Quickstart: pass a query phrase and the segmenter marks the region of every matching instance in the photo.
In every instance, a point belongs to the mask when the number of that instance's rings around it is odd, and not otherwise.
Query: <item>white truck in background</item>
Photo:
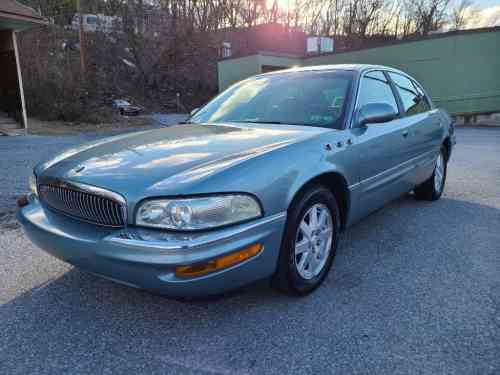
[[[107,32],[118,31],[121,29],[121,25],[122,21],[121,17],[115,16],[107,16],[103,14],[81,14],[82,19],[83,29],[86,32],[94,32],[98,31]],[[76,13],[75,14],[72,19],[71,28],[75,30],[78,30],[80,26],[80,14]]]

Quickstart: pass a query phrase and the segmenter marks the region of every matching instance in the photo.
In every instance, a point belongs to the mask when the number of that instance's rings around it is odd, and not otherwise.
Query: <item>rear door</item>
[[[388,74],[392,82],[399,97],[403,113],[401,121],[407,126],[409,132],[407,145],[411,164],[414,166],[413,171],[409,177],[415,186],[419,184],[429,177],[433,170],[433,164],[438,154],[444,129],[437,109],[432,109],[430,101],[420,86],[411,78],[395,72],[389,72]]]

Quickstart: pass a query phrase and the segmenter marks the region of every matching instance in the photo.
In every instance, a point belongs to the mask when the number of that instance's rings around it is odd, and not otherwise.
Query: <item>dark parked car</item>
[[[142,108],[131,104],[127,101],[123,99],[115,99],[117,100],[113,100],[112,105],[113,107],[118,109],[119,113],[124,116],[136,116],[140,114],[142,110]]]
[[[186,124],[164,129],[121,135],[69,150],[35,168],[30,203],[20,210],[19,218],[32,241],[54,256],[96,274],[124,284],[175,296],[213,295],[267,277],[281,289],[298,294],[308,293],[321,284],[331,267],[342,229],[403,194],[412,191],[417,199],[439,200],[445,186],[447,166],[455,140],[450,117],[442,110],[436,108],[420,84],[403,72],[382,66],[335,65],[295,69],[256,76],[232,86],[194,114]]]

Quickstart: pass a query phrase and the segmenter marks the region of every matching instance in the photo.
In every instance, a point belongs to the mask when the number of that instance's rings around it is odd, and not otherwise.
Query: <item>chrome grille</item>
[[[74,188],[66,184],[59,185],[53,184],[38,185],[38,193],[42,201],[46,203],[49,207],[75,218],[88,222],[104,226],[121,227],[125,226],[125,206],[121,203],[116,201],[101,194],[85,191],[79,188]],[[95,192],[103,190],[95,188]]]

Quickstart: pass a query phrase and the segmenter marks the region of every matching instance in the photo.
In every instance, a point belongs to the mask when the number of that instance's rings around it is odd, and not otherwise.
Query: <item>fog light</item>
[[[255,256],[260,253],[263,247],[261,244],[254,244],[242,250],[210,261],[206,263],[202,263],[193,265],[176,267],[176,276],[181,277],[191,277],[200,276],[223,269],[224,269],[242,262]]]

